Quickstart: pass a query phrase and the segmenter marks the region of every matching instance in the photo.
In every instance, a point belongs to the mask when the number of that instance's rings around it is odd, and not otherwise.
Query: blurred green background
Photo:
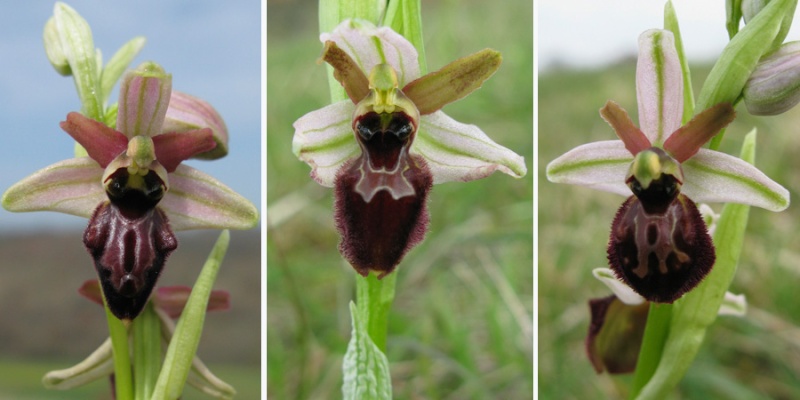
[[[532,197],[533,182],[530,175],[518,180],[498,173],[488,178],[464,184],[450,183],[435,186],[429,198],[430,230],[425,241],[409,253],[397,269],[397,293],[390,320],[387,354],[396,398],[475,399],[499,398],[518,399],[531,398],[533,392],[532,319],[533,276]],[[267,353],[268,395],[276,399],[337,398],[341,397],[341,362],[351,331],[347,302],[354,298],[355,273],[337,252],[338,237],[332,220],[333,190],[319,186],[309,178],[309,167],[291,154],[292,123],[302,115],[330,103],[325,68],[315,62],[321,54],[316,1],[268,1],[267,105],[267,272],[268,282]],[[435,70],[457,58],[491,46],[505,57],[500,70],[476,93],[443,109],[454,119],[480,126],[492,139],[524,156],[530,171],[533,157],[532,114],[532,2],[525,0],[506,2],[501,8],[478,0],[423,1],[423,31],[429,70]]]
[[[544,175],[547,163],[577,145],[594,141],[616,139],[614,132],[599,116],[598,110],[611,98],[627,109],[634,121],[638,121],[635,91],[635,60],[628,59],[598,70],[570,70],[556,66],[540,72],[538,102],[539,185],[538,274],[539,283],[538,324],[539,395],[543,399],[592,399],[624,397],[631,376],[596,375],[584,352],[584,340],[589,324],[588,299],[606,296],[611,292],[591,275],[591,269],[606,266],[606,249],[611,221],[624,198],[576,186],[551,184]],[[800,395],[800,301],[796,293],[800,274],[800,249],[796,225],[800,218],[800,207],[793,205],[780,214],[755,208],[751,210],[742,256],[731,291],[746,294],[749,308],[745,318],[720,317],[708,332],[701,351],[672,398],[679,399],[721,398],[730,399],[798,399]],[[800,158],[795,156],[800,145],[800,108],[778,117],[751,117],[743,106],[738,106],[737,118],[727,131],[721,150],[737,156],[744,136],[753,127],[758,127],[756,165],[769,176],[789,189],[795,202],[800,188]],[[692,66],[695,94],[710,70],[710,66]],[[712,204],[716,212],[722,210],[720,205]]]

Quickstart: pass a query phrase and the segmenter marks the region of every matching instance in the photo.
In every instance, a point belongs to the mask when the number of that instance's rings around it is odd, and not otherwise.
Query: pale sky
[[[544,69],[556,62],[575,67],[597,67],[616,61],[623,57],[636,55],[638,34],[648,29],[663,27],[663,12],[665,0],[535,0],[537,5],[537,42],[539,68]],[[677,14],[687,56],[690,62],[709,61],[716,59],[728,40],[725,28],[725,0],[672,0]],[[800,31],[797,17],[786,41],[800,40]]]

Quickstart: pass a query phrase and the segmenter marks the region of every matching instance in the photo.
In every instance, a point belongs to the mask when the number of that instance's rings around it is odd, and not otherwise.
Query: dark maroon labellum
[[[140,313],[147,301],[156,283],[167,257],[177,246],[177,241],[169,226],[166,215],[156,207],[164,192],[164,185],[155,173],[151,171],[144,177],[134,177],[140,182],[130,185],[127,169],[122,168],[110,176],[106,189],[110,202],[101,203],[94,212],[84,235],[84,243],[93,258],[106,301],[111,312],[119,319],[133,319]]]
[[[715,261],[714,247],[703,220],[693,201],[676,191],[668,196],[673,198],[668,202],[651,198],[652,192],[629,197],[619,209],[613,222],[608,249],[609,264],[616,275],[646,299],[655,302],[672,303],[697,285],[711,269]],[[659,186],[662,182],[654,181],[650,186],[663,191]]]
[[[379,272],[379,279],[393,271],[407,251],[422,240],[427,229],[428,217],[426,206],[427,195],[432,185],[432,176],[425,162],[421,157],[410,155],[408,151],[416,128],[405,113],[379,114],[371,112],[358,119],[355,125],[357,139],[362,149],[362,155],[342,167],[337,175],[335,183],[335,214],[336,224],[342,238],[339,247],[341,253],[362,276],[368,276],[370,269]]]

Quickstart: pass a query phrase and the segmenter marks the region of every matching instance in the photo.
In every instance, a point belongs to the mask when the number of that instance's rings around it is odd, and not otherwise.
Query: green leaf
[[[787,13],[793,14],[798,0],[774,0],[769,4],[735,36],[731,40],[725,48],[717,62],[712,69],[699,94],[696,109],[704,110],[716,104],[725,102],[735,105],[740,98],[744,86],[761,58],[773,49],[772,44],[782,33],[782,23]],[[717,149],[725,132],[721,132],[711,141],[710,148]]]
[[[384,19],[383,24],[390,27],[396,32],[402,35],[413,44],[417,50],[421,74],[425,75],[427,68],[422,32],[421,13],[421,5],[419,0],[405,0],[403,1],[389,1],[388,7]]]
[[[682,123],[687,123],[694,115],[695,101],[692,88],[690,70],[685,55],[676,12],[670,0],[665,4],[664,17],[664,28],[672,32],[674,37],[674,42],[680,63],[684,85],[683,98],[683,110]]]
[[[145,43],[145,37],[136,37],[125,44],[114,54],[102,71],[100,80],[103,97],[102,99],[103,103],[107,102],[114,86],[128,67],[132,61],[139,52]]]
[[[343,398],[347,400],[374,399],[392,399],[391,378],[389,372],[389,367],[387,358],[370,337],[367,326],[368,317],[363,307],[358,307],[350,301],[350,309],[353,327],[351,339],[343,360]]]
[[[173,338],[169,345],[164,363],[156,385],[152,399],[178,399],[182,393],[197,350],[203,327],[208,301],[219,269],[228,247],[230,235],[228,230],[224,230],[220,235],[199,275],[179,320]]]
[[[738,33],[740,21],[742,17],[742,13],[741,6],[742,0],[726,0],[726,29],[728,33],[730,40]]]

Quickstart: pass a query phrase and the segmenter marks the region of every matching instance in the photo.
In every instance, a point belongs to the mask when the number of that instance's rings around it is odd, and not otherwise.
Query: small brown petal
[[[182,162],[194,156],[214,149],[217,145],[213,137],[211,129],[205,128],[203,129],[181,132],[171,132],[155,136],[152,138],[154,145],[156,157],[157,161],[169,172],[174,172],[178,165]]]
[[[415,104],[421,115],[430,114],[440,109],[445,105],[451,103],[464,97],[481,86],[483,82],[493,75],[499,67],[502,61],[501,53],[491,49],[485,49],[454,61],[439,70],[421,77],[407,84],[402,90]]]
[[[665,142],[663,148],[667,151],[681,164],[696,154],[701,147],[721,130],[734,120],[735,116],[735,112],[732,106],[728,103],[720,103],[699,113],[687,123],[674,132]]]
[[[67,116],[66,120],[60,123],[61,128],[86,149],[88,155],[104,168],[113,160],[127,149],[128,138],[124,135],[100,122],[94,120],[76,112],[70,112]]]
[[[341,83],[348,95],[354,104],[362,100],[369,92],[369,82],[367,76],[349,55],[338,47],[334,41],[326,41],[324,47],[321,59],[331,65],[334,69],[334,77]]]
[[[631,154],[636,155],[641,151],[651,147],[651,143],[644,133],[634,124],[625,110],[614,101],[609,100],[606,104],[600,111],[601,117],[613,128],[617,135],[623,142],[626,148]]]

